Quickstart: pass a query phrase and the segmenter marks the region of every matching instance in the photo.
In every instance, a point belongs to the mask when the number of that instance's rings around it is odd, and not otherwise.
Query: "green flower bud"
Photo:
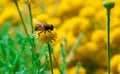
[[[105,8],[110,9],[114,7],[115,5],[115,3],[113,2],[104,2],[103,4]]]

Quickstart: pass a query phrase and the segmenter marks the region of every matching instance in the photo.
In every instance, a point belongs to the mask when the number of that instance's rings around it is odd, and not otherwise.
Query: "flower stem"
[[[108,74],[110,74],[110,9],[107,9],[107,36],[108,34],[107,39],[108,39],[107,42],[108,40],[107,45],[108,57]]]
[[[30,4],[29,2],[28,6],[30,17],[31,29],[31,33],[33,33],[33,29],[32,18],[32,14]]]
[[[34,68],[35,70],[34,59],[34,54],[33,47],[34,49],[33,44],[33,43],[30,38],[30,36],[27,31],[27,29],[23,20],[23,19],[22,15],[18,6],[18,3],[16,2],[14,2],[16,6],[21,19],[23,27],[27,36],[28,36],[28,39],[30,43],[31,47],[31,57],[33,69],[33,74],[35,73],[35,72]]]
[[[82,32],[78,37],[76,41],[71,50],[68,56],[67,63],[69,63],[70,62],[75,51],[80,43],[82,39],[84,34]]]
[[[22,15],[18,6],[18,3],[16,2],[14,2],[16,6],[21,19],[25,32],[28,37],[29,35],[27,31],[27,29],[23,20],[23,19]]]
[[[108,66],[107,64],[108,68],[108,74],[110,74],[110,11],[115,5],[115,3],[113,2],[104,2],[103,4],[104,6],[107,10],[107,40],[108,38],[107,43],[107,48],[108,56],[107,54],[108,58],[108,62],[107,60],[108,64],[107,62]]]
[[[48,48],[49,54],[50,62],[51,74],[53,74],[53,70],[52,61],[51,55],[50,44],[48,42],[47,46],[48,44]]]
[[[32,21],[32,12],[31,12],[31,6],[30,6],[30,3],[28,4],[29,14],[30,15],[31,32],[33,34],[33,23],[32,23],[33,21]],[[34,38],[32,40],[33,41],[33,48],[35,48],[35,41]],[[34,73],[36,71],[36,68],[35,69],[36,65],[34,65],[34,63],[33,63],[33,67],[34,67]],[[31,51],[32,54],[31,55],[34,55],[34,51]],[[32,60],[34,60],[34,56]],[[33,62],[34,62],[34,61]]]

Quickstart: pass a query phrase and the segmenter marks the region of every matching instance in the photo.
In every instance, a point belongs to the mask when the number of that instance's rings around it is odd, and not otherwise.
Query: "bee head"
[[[53,31],[54,26],[51,24],[49,26],[51,31],[52,29]]]

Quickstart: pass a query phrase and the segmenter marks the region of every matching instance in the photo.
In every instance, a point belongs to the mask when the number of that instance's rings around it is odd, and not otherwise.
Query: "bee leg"
[[[43,32],[46,34],[46,31]]]
[[[51,31],[47,31],[50,33],[51,33]]]
[[[38,33],[38,36],[40,36],[40,33],[44,32],[42,31]]]

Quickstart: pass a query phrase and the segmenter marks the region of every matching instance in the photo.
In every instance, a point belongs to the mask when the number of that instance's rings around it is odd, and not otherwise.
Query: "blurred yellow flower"
[[[95,22],[97,22],[97,24],[95,25],[97,25],[101,28],[105,28],[106,26],[106,15],[105,10],[101,9],[97,11],[96,10],[95,17]]]
[[[43,23],[47,23],[47,22],[49,18],[49,16],[45,14],[41,14],[39,15],[38,15],[35,19]]]
[[[32,16],[35,17],[40,15],[41,13],[42,15],[42,10],[40,10],[39,6],[31,6],[32,12]]]
[[[90,31],[92,27],[91,26],[90,20],[86,18],[80,17],[75,17],[68,19],[62,24],[64,26],[60,27],[60,29],[64,29],[65,31],[65,33],[67,33],[72,30],[73,31],[73,35],[77,37],[80,33],[81,32],[89,32]],[[77,29],[77,30],[76,31],[76,29]]]
[[[68,4],[72,6],[70,7],[74,10],[77,10],[81,8],[83,5],[83,1],[81,0],[71,1],[73,0],[67,0]]]
[[[107,49],[102,49],[101,51],[101,48],[99,52],[98,50],[98,54],[97,52],[95,60],[98,65],[102,67],[107,67]]]
[[[94,54],[95,56],[96,51],[97,53],[99,49],[97,44],[94,42],[88,42],[85,44],[81,46],[83,47],[80,46],[77,48],[76,53],[83,58],[89,58],[93,56]]]
[[[120,74],[120,62],[117,67],[117,70],[118,74]]]
[[[118,13],[120,13],[119,9],[120,11],[120,6],[115,6],[115,7],[112,11],[112,16],[113,14],[115,18],[116,17],[120,18],[120,14]]]
[[[72,8],[71,7],[66,1],[67,0],[60,2],[56,10],[56,15],[59,16],[63,16],[63,15],[68,13],[71,12]]]
[[[110,39],[111,47],[116,50],[117,50],[117,53],[119,51],[120,47],[120,27],[116,28],[115,29],[111,31],[111,35]]]
[[[90,32],[91,28],[92,30],[92,25],[89,19],[85,18],[81,18],[79,19],[80,25],[79,23],[81,31],[84,32]]]
[[[52,17],[54,18],[50,18],[47,22],[47,23],[51,23],[55,25],[55,27],[59,27],[61,24],[61,19],[57,18],[58,17]]]
[[[30,2],[32,2],[32,0],[19,0],[19,2],[23,2],[23,3],[29,4]],[[34,0],[33,0],[34,1]]]
[[[69,31],[66,35],[67,43],[67,47],[68,47],[67,51],[68,53],[71,49],[76,40],[76,39],[73,35],[72,30],[70,33]]]
[[[55,16],[56,12],[56,8],[58,8],[54,6],[56,5],[48,5],[50,6],[46,7],[46,14],[48,14],[50,16]]]
[[[9,31],[9,33],[11,37],[15,37],[15,33],[13,29],[11,28]]]
[[[101,69],[94,70],[96,71],[92,74],[103,74],[107,71],[106,70],[101,68]]]
[[[89,7],[90,6],[96,9],[97,10],[101,9],[103,5],[103,1],[101,0],[94,0],[92,1],[88,0],[85,2],[88,2],[84,4],[87,5]]]
[[[79,16],[82,17],[93,18],[96,12],[96,10],[92,7],[86,7],[82,8],[79,12]]]
[[[120,63],[120,54],[117,54],[113,56],[110,61],[110,67],[112,72],[116,74],[118,74],[117,69],[117,68]]]
[[[120,25],[119,18],[115,18],[111,20],[111,22],[110,29],[113,30],[117,28],[118,27],[120,27]]]
[[[4,25],[5,19],[2,18],[5,18],[0,16],[0,27],[2,27]]]
[[[53,71],[54,74],[60,74],[59,69],[58,68],[54,68]]]
[[[106,47],[106,31],[101,29],[94,31],[92,35],[91,36],[91,40],[99,45],[99,49],[102,49]]]
[[[76,74],[76,70],[77,72],[76,67],[72,67],[72,68],[67,69],[67,74]],[[78,71],[79,71],[79,74],[86,74],[87,72],[85,68],[84,67],[80,67]]]
[[[15,7],[11,6],[7,7],[9,6],[5,7],[3,11],[0,15],[1,19],[1,23],[5,24],[3,23],[6,21],[10,21],[12,25],[18,25],[20,22],[20,18],[18,13]]]
[[[106,72],[102,73],[104,74],[108,74],[107,70]],[[115,74],[112,72],[110,72],[110,74]]]

